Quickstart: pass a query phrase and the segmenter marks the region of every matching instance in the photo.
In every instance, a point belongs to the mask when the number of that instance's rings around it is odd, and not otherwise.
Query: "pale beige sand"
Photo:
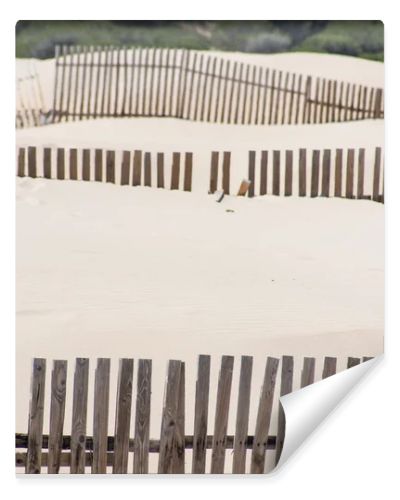
[[[150,357],[154,361],[151,437],[159,436],[163,387],[167,359],[175,358],[187,361],[187,434],[192,432],[197,354],[213,354],[209,427],[212,433],[216,385],[221,354],[255,355],[250,426],[250,433],[254,432],[258,396],[267,355],[294,354],[298,376],[303,355],[318,355],[318,379],[321,375],[321,360],[324,355],[339,356],[339,370],[345,367],[345,356],[375,355],[382,352],[383,324],[384,209],[382,204],[364,201],[262,197],[253,200],[229,197],[219,204],[212,197],[201,194],[80,182],[35,180],[17,178],[17,379],[23,390],[17,391],[17,431],[26,431],[30,362],[33,356],[68,359],[70,363],[66,424],[66,432],[70,429],[71,392],[73,360],[75,356],[91,357],[91,387],[96,356],[113,358],[110,434],[113,428],[117,359],[121,357]],[[234,433],[239,365],[237,356],[228,433]],[[91,406],[89,402],[88,431],[91,432]],[[48,408],[46,404],[45,432],[48,428]],[[227,452],[227,471],[232,456]],[[190,454],[186,463],[190,471]],[[274,417],[272,432],[276,430]]]

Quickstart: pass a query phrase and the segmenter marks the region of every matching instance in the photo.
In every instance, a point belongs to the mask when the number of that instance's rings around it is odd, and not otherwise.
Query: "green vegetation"
[[[130,45],[154,47],[170,47],[209,50],[236,51],[263,53],[302,51],[343,54],[383,61],[384,44],[383,25],[380,21],[19,21],[16,26],[16,57],[25,57],[46,58],[53,57],[55,44],[107,45]]]

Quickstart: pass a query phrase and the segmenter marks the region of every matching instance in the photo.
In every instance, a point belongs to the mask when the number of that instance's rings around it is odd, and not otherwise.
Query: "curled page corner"
[[[375,358],[308,386],[280,398],[285,417],[285,438],[280,459],[275,469],[276,472],[291,456],[301,445],[307,438],[341,401],[353,389],[369,370],[376,366],[382,360],[383,354]]]

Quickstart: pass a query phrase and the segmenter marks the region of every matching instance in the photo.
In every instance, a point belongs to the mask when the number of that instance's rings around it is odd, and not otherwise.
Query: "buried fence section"
[[[248,151],[248,169],[244,173],[243,186],[238,187],[239,191],[234,187],[235,194],[245,195],[247,191],[249,197],[271,194],[277,196],[343,197],[343,198],[384,202],[384,170],[382,148],[378,147],[372,152],[364,148],[330,149],[307,151],[304,147],[297,150]],[[165,188],[166,184],[171,190],[192,191],[194,175],[194,154],[190,152],[154,153],[139,151],[119,151],[83,148],[56,148],[30,146],[17,148],[17,176],[42,177],[46,179],[96,181],[124,185]],[[231,191],[231,151],[211,151],[211,158],[208,191],[211,194],[221,189],[228,196]],[[202,187],[195,184],[196,190]]]
[[[241,63],[205,53],[183,49],[126,47],[63,46],[56,47],[55,61],[54,97],[52,115],[53,122],[102,117],[143,116],[163,116],[210,122],[245,124],[267,124],[272,125],[321,123],[383,117],[383,90],[331,80]],[[17,123],[24,123],[24,116],[32,116],[33,124],[38,124],[38,118],[30,109],[31,105],[21,105],[17,114]]]
[[[337,357],[325,357],[321,371],[316,378],[316,358],[305,356],[301,369],[296,374],[293,356],[278,358],[266,357],[259,400],[252,390],[253,357],[242,355],[238,379],[233,379],[234,360],[233,356],[222,356],[218,384],[210,384],[210,355],[201,355],[198,359],[197,378],[193,403],[184,396],[192,392],[190,387],[185,387],[185,363],[179,360],[168,361],[159,439],[150,439],[151,406],[158,403],[152,396],[152,362],[148,359],[139,359],[135,382],[132,357],[119,360],[118,374],[114,393],[114,381],[110,381],[110,358],[98,358],[92,381],[89,375],[89,359],[76,358],[72,394],[72,410],[67,405],[67,360],[54,360],[48,401],[45,388],[46,359],[35,359],[32,367],[28,429],[28,434],[16,434],[16,466],[25,468],[26,473],[59,473],[62,466],[74,474],[89,472],[96,474],[109,472],[118,473],[150,473],[149,458],[151,453],[158,455],[152,463],[160,473],[178,473],[189,472],[202,474],[208,472],[265,473],[267,451],[275,452],[277,463],[284,443],[285,423],[283,412],[273,395],[278,391],[281,396],[337,373]],[[108,436],[109,404],[115,405],[114,435]],[[349,357],[341,368],[351,368],[361,363],[361,358]],[[49,403],[49,435],[43,434],[45,409]],[[87,436],[87,417],[93,415],[93,436]],[[271,435],[270,424],[278,413],[277,436]],[[207,434],[209,415],[212,411],[214,417],[213,434]],[[65,421],[69,422],[66,407],[72,416],[71,434],[66,433]],[[232,450],[232,470],[225,462],[227,450]],[[193,405],[193,420],[188,421],[188,405]],[[216,400],[209,409],[211,391],[216,393]],[[249,418],[251,405],[256,404],[253,421]],[[185,452],[192,449],[191,461],[185,459]],[[234,435],[228,433],[228,422],[234,426]],[[193,435],[186,435],[185,428],[193,428]],[[133,385],[136,385],[136,399],[133,405]],[[208,449],[211,453],[210,462],[206,460]],[[238,386],[235,392],[233,380],[238,380]],[[362,362],[369,361],[370,357],[363,357]],[[92,382],[94,387],[93,395],[90,389]],[[232,412],[235,419],[229,418]]]

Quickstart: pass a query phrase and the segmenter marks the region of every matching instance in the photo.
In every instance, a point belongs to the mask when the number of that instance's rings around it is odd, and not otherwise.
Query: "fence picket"
[[[151,407],[151,389],[152,367],[152,361],[148,359],[140,359],[138,367],[136,404],[135,426],[134,449],[134,456],[133,473],[140,474],[148,474],[149,449],[150,417]]]
[[[299,196],[302,197],[306,196],[306,149],[302,148],[299,151]]]
[[[25,153],[26,149],[24,148],[19,148],[18,151],[18,163],[17,176],[22,177],[26,176],[25,175]]]
[[[311,197],[317,197],[319,193],[319,181],[320,159],[320,151],[318,150],[313,150],[312,155],[312,161],[311,184]]]
[[[324,379],[333,375],[336,373],[337,358],[335,357],[325,357],[323,370],[322,377]]]
[[[286,150],[285,153],[285,188],[284,195],[287,196],[292,196],[293,182],[293,151],[291,150]]]
[[[231,153],[226,151],[223,154],[222,176],[222,188],[225,194],[228,195],[230,194],[230,171]]]
[[[379,186],[380,180],[381,158],[381,148],[377,147],[375,150],[374,170],[373,173],[373,188],[372,199],[375,201],[379,201]]]
[[[48,457],[47,465],[49,474],[56,474],[59,472],[62,447],[65,407],[67,371],[67,361],[56,360],[53,364],[51,383],[50,423],[49,432]]]
[[[315,373],[315,358],[311,357],[305,357],[303,363],[303,368],[301,374],[301,388],[303,388],[314,383]]]
[[[233,356],[222,356],[218,385],[213,439],[211,463],[211,474],[219,474],[224,473],[226,442],[227,428],[231,388],[234,359]]]
[[[95,374],[94,399],[93,424],[93,458],[91,472],[94,474],[105,474],[107,471],[107,447],[109,400],[110,370],[110,358],[98,358]]]
[[[357,186],[357,198],[359,199],[363,199],[364,197],[364,180],[365,158],[365,150],[364,148],[360,148],[358,154],[358,165]]]
[[[144,157],[144,186],[152,187],[151,186],[151,153],[149,152],[145,152]]]
[[[272,180],[273,184],[272,189],[272,194],[274,195],[278,195],[279,197],[280,191],[280,151],[274,150],[273,153],[273,176]]]
[[[36,147],[30,147],[32,146],[28,147],[28,176],[32,178],[36,178],[37,176],[37,168],[36,151]]]
[[[266,363],[263,385],[261,391],[259,402],[251,459],[251,474],[260,474],[264,473],[265,463],[265,456],[268,445],[269,430],[271,418],[273,403],[276,380],[279,363],[279,359],[268,357]]]
[[[27,450],[25,473],[29,474],[40,474],[42,462],[41,458],[42,452],[43,418],[44,407],[45,389],[46,359],[36,358],[33,361],[31,380],[29,411],[28,429]]]
[[[210,374],[210,356],[206,355],[200,355],[198,359],[198,369],[196,387],[194,421],[193,449],[192,460],[192,474],[205,474],[207,439],[208,412],[209,398]]]
[[[354,192],[353,194],[354,186],[354,149],[349,148],[347,152],[347,157],[346,180],[346,198],[348,198],[353,199],[354,197]]]
[[[232,472],[235,474],[245,474],[246,459],[247,441],[249,417],[250,401],[251,385],[253,358],[250,356],[241,356],[241,364],[239,386],[239,392],[237,408],[236,426],[234,442],[233,463]]]
[[[122,358],[119,363],[116,412],[115,421],[114,459],[113,466],[113,474],[119,474],[127,473],[128,465],[129,440],[132,397],[133,375],[133,359],[129,358]]]
[[[82,154],[82,180],[85,181],[90,181],[90,150],[88,149],[83,149]]]
[[[184,185],[183,187],[184,191],[191,191],[192,189],[192,176],[193,158],[193,154],[191,153],[185,153],[185,159],[184,180]]]
[[[115,151],[107,150],[106,153],[106,182],[115,183]]]
[[[60,180],[64,180],[65,178],[65,153],[64,148],[57,148],[57,179]]]
[[[160,188],[164,188],[164,154],[162,153],[157,153],[157,187]]]
[[[171,179],[171,185],[170,189],[175,190],[179,189],[180,169],[180,154],[179,152],[175,152],[174,151],[172,160]]]
[[[51,179],[51,149],[49,148],[44,148],[43,151],[43,177],[49,179]]]
[[[129,185],[130,177],[130,152],[128,151],[123,151],[122,155],[121,174],[121,185]]]
[[[322,177],[321,196],[325,197],[329,197],[330,191],[330,179],[331,157],[331,151],[327,149],[323,149],[322,170]]]
[[[132,185],[135,186],[141,185],[141,181],[142,159],[142,152],[138,150],[134,150],[133,163],[133,170]]]
[[[266,195],[267,193],[268,168],[268,151],[263,150],[261,153],[260,177],[260,195]]]
[[[71,474],[85,474],[86,428],[87,409],[88,387],[89,359],[85,358],[76,358],[73,395],[72,423],[71,436],[71,457],[70,470]]]
[[[255,189],[255,166],[256,152],[254,151],[249,151],[248,170],[248,180],[250,181],[250,185],[248,189],[248,196],[250,197],[254,197]]]
[[[212,194],[217,190],[218,186],[218,172],[219,156],[219,152],[215,151],[213,151],[211,155],[211,163],[210,180],[209,193]]]

